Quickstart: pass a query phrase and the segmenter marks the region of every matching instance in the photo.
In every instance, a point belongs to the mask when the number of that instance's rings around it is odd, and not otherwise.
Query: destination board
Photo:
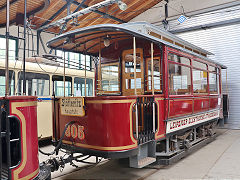
[[[74,116],[81,116],[79,117],[85,116],[84,103],[84,98],[82,97],[63,97],[65,98],[60,98],[60,105],[61,115]]]

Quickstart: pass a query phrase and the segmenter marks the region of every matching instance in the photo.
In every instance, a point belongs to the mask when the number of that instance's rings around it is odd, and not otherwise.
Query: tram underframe
[[[172,164],[182,158],[203,146],[209,143],[215,139],[216,135],[217,119],[212,121],[192,128],[187,130],[187,131],[175,133],[167,136],[164,140],[157,142],[156,149],[157,164],[161,164],[166,165]]]

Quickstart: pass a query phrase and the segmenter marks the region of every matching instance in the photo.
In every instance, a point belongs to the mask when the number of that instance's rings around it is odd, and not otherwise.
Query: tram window
[[[124,58],[125,60],[125,72],[127,73],[134,72],[134,58],[133,54],[126,54]],[[136,72],[141,72],[141,57],[140,53],[136,53]]]
[[[205,71],[193,69],[192,73],[193,75],[193,92],[196,93],[207,93],[207,72]]]
[[[160,82],[161,84],[160,77],[161,77],[160,72],[160,59],[158,58],[154,58],[153,61],[153,65],[154,73],[153,71],[154,78],[153,76],[154,82],[154,89],[158,91],[159,89],[160,91],[161,87]],[[151,63],[151,59],[147,59],[147,82],[148,84],[147,89],[149,92],[152,88],[152,78]]]
[[[5,96],[5,82],[6,84],[5,79],[5,70],[0,70],[0,96]],[[15,87],[14,89],[15,79],[15,75],[14,71],[9,71],[9,83],[11,80],[11,84],[9,88],[10,88],[10,95],[14,95],[14,91]]]
[[[15,39],[11,39],[10,37],[9,42],[9,60],[16,60],[16,54],[17,48],[16,50],[17,46],[17,40]],[[5,60],[6,52],[6,43],[0,43],[0,60]],[[6,42],[6,41],[5,37],[1,37],[1,34],[0,37],[0,42]]]
[[[26,95],[46,96],[49,96],[50,92],[50,87],[49,82],[50,84],[50,79],[49,75],[45,74],[35,73],[27,72],[25,73],[26,79]],[[19,72],[19,76],[18,91],[19,94],[23,94],[23,72]]]
[[[179,95],[190,94],[191,81],[190,68],[185,66],[183,66],[176,64],[171,64],[170,62],[169,67],[169,84],[170,94],[173,95]]]
[[[193,67],[199,68],[200,69],[207,70],[207,65],[203,63],[196,61],[193,60],[192,63]]]
[[[119,63],[117,62],[118,63],[103,64],[101,65],[102,81],[102,90],[105,91],[120,91],[119,84]]]
[[[126,89],[135,89],[135,83],[134,79],[126,79]],[[141,89],[141,78],[136,78],[136,89]]]
[[[53,83],[53,85],[54,89],[53,89],[56,96],[64,96],[64,85],[63,76],[59,76],[55,75],[52,77]],[[65,78],[65,96],[71,96],[72,94],[71,88],[72,82],[72,78],[67,76]]]
[[[74,79],[74,96],[85,96],[85,80],[84,78],[80,78],[76,77]],[[93,80],[91,79],[86,79],[86,92],[86,96],[93,96]]]
[[[214,73],[209,73],[209,88],[210,94],[217,94],[218,92],[218,75]]]
[[[168,60],[179,63],[187,65],[190,65],[190,60],[188,58],[177,55],[170,53],[168,55]]]

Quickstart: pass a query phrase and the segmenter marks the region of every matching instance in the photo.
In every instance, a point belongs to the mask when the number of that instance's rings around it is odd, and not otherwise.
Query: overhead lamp
[[[110,43],[111,38],[108,34],[103,40],[104,40],[103,43],[104,41],[104,46],[107,47],[111,44]]]
[[[120,10],[124,11],[128,8],[127,4],[120,0],[118,0],[117,3]]]

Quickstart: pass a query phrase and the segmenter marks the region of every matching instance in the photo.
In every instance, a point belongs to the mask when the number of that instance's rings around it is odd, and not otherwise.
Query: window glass
[[[64,96],[64,85],[63,76],[59,76],[55,75],[52,77],[53,83],[53,85],[54,89],[53,89],[56,96]],[[65,96],[71,96],[72,94],[71,87],[72,83],[70,82],[72,82],[72,78],[67,76],[65,78]]]
[[[190,68],[188,67],[170,63],[169,66],[169,84],[170,94],[173,95],[177,95],[190,94],[191,81]]]
[[[207,68],[206,64],[196,61],[193,60],[192,63],[193,67],[195,67],[200,69],[207,70]]]
[[[160,82],[161,84],[160,79],[160,60],[158,59],[153,59],[153,65],[154,73],[153,71],[154,77],[153,76],[154,82],[154,88],[155,90],[159,90],[161,89]],[[152,88],[152,77],[151,64],[151,60],[148,60],[147,63],[147,68],[148,84],[148,90],[151,90]]]
[[[78,53],[68,52],[64,52],[60,50],[57,50],[56,53],[57,56],[62,57],[62,59],[58,59],[58,62],[60,62],[60,66],[64,67],[64,56],[65,58],[65,67],[68,67],[74,69],[85,69],[85,55]],[[86,55],[86,68],[87,70],[91,70],[91,57],[88,55]]]
[[[190,65],[190,60],[188,58],[180,56],[170,53],[168,55],[168,60],[179,63],[187,65]]]
[[[133,54],[126,54],[124,58],[125,60],[125,72],[127,73],[134,72],[134,58]],[[136,72],[141,72],[141,58],[140,53],[136,53]]]
[[[102,90],[105,91],[120,91],[119,86],[119,63],[112,63],[110,64],[104,64],[101,66],[102,80]]]
[[[85,80],[84,78],[80,78],[76,77],[75,79],[74,77],[74,96],[85,96]],[[86,79],[86,96],[93,96],[93,80],[91,79]]]
[[[5,82],[6,84],[5,79],[5,70],[0,70],[0,96],[5,96]],[[14,92],[15,86],[14,88],[15,82],[15,73],[13,71],[9,71],[9,83],[11,80],[11,85],[9,86],[10,90],[9,93],[10,91],[10,95],[14,95],[15,90]]]
[[[218,85],[218,75],[214,73],[209,73],[209,90],[211,94],[215,94],[218,93],[218,87],[217,89]]]
[[[207,93],[207,73],[208,72],[204,71],[193,69],[193,92],[196,93]]]
[[[79,53],[75,53],[69,52],[69,66],[70,68],[79,69],[80,65],[79,67],[79,63],[80,59],[79,58],[80,54]]]
[[[49,87],[50,78],[49,75],[46,74],[34,73],[27,72],[25,73],[26,77],[26,95],[46,96],[50,95],[49,89],[50,85]],[[19,75],[17,75],[21,78],[19,78],[18,89],[18,93],[22,95],[23,93],[23,72],[19,72]]]
[[[15,60],[16,58],[16,40],[10,39],[9,40],[9,60]],[[0,37],[0,59],[5,60],[6,52],[6,39],[2,37]]]
[[[126,83],[126,89],[135,89],[135,80],[133,79],[125,79]],[[136,78],[136,89],[141,89],[141,78]]]

